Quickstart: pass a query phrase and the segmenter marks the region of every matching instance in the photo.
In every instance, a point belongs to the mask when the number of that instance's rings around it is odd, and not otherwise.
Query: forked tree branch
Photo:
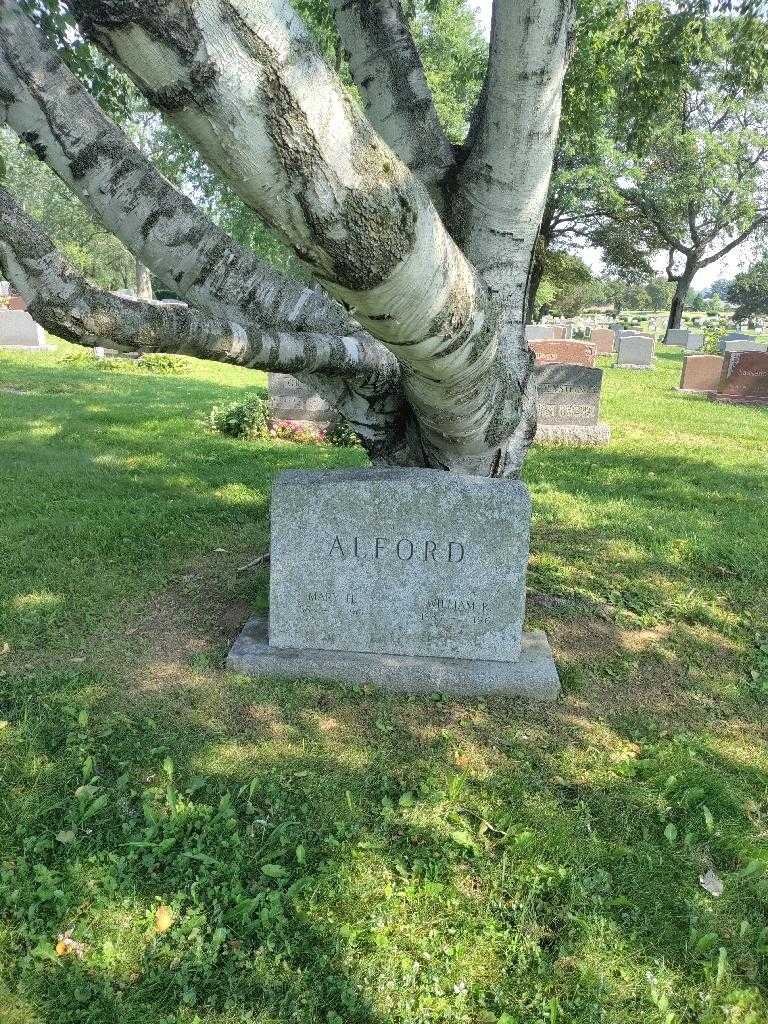
[[[461,472],[484,474],[503,471],[508,440],[515,422],[499,415],[501,383],[495,322],[485,286],[448,234],[423,185],[376,134],[321,54],[288,0],[178,0],[170,7],[131,0],[70,0],[85,33],[125,68],[151,103],[161,109],[215,167],[219,168],[244,201],[282,236],[329,291],[354,309],[364,327],[387,345],[404,367],[403,386],[426,464]]]
[[[31,316],[52,334],[86,347],[101,345],[129,350],[183,354],[250,368],[296,374],[332,401],[352,424],[373,458],[389,458],[403,446],[400,370],[395,358],[373,338],[336,336],[317,332],[294,333],[275,331],[213,317],[194,309],[129,299],[92,286],[68,266],[42,228],[23,212],[7,190],[0,187],[0,269],[28,303]]]
[[[440,124],[420,58],[399,0],[332,0],[333,13],[352,76],[362,95],[367,116],[382,138],[405,164],[424,182],[438,208],[442,207],[441,185],[454,164],[453,150]]]
[[[0,115],[105,226],[163,281],[168,288],[216,316],[254,321],[279,329],[355,333],[355,327],[341,305],[285,276],[241,246],[213,224],[187,197],[172,186],[117,126],[110,121],[32,23],[20,13],[16,0],[0,0]]]

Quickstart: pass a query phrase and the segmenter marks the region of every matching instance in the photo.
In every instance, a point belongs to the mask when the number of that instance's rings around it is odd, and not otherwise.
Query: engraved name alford
[[[377,537],[367,539],[358,537],[343,537],[336,535],[329,547],[328,556],[334,558],[355,558],[361,560],[379,560],[385,558],[396,559],[402,562],[418,561],[429,562],[459,563],[465,558],[465,547],[463,543],[455,540],[445,542],[431,540],[415,541],[405,538],[400,539]]]

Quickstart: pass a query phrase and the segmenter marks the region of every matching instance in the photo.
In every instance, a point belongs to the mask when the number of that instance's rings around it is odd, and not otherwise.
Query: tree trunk
[[[152,300],[154,296],[153,291],[150,270],[140,260],[136,260],[136,272],[135,276],[136,286],[136,295],[138,299],[145,300]]]
[[[675,292],[671,304],[667,327],[667,331],[680,328],[682,321],[682,316],[692,280],[697,269],[695,265],[691,267],[686,266],[685,271],[679,278],[675,279]]]

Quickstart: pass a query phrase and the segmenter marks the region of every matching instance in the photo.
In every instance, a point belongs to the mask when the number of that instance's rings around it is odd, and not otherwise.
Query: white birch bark
[[[399,0],[332,0],[333,13],[352,77],[362,96],[369,121],[392,150],[424,183],[438,209],[443,209],[442,184],[454,164],[453,150],[440,124],[417,49],[404,16]]]
[[[506,364],[518,387],[522,402],[520,419],[510,445],[508,464],[510,471],[517,472],[535,431],[535,389],[524,331],[526,295],[536,239],[545,206],[559,124],[562,86],[566,68],[574,12],[572,0],[494,0],[488,73],[479,105],[474,118],[466,157],[460,169],[451,198],[454,235],[487,284],[500,311],[500,341]]]
[[[522,327],[525,286],[551,168],[571,14],[567,0],[509,0],[495,5],[490,63],[484,94],[450,194],[452,227],[460,232],[465,252],[454,243],[422,183],[376,133],[323,60],[288,0],[177,0],[171,5],[142,4],[135,0],[70,0],[86,33],[128,71],[151,102],[172,119],[254,210],[284,238],[331,295],[348,305],[373,338],[366,338],[340,305],[282,277],[239,248],[165,181],[74,82],[11,0],[0,0],[0,114],[162,281],[220,322],[239,324],[249,339],[267,326],[290,328],[290,336],[276,343],[285,356],[300,331],[311,335],[301,352],[302,380],[338,390],[331,400],[379,430],[379,457],[483,475],[517,473],[535,428],[534,397]],[[414,112],[425,100],[423,75],[402,88],[392,69],[417,67],[396,0],[354,0],[337,11],[371,118],[396,149],[432,185],[447,159],[432,123],[420,139],[414,128]],[[360,366],[337,373],[324,361],[321,377],[305,372],[326,339],[336,367],[351,357],[338,351],[356,330],[355,360],[384,365],[399,366],[397,386],[361,379]],[[17,247],[6,239],[5,258],[21,273]],[[380,29],[392,43],[392,53],[383,54],[373,38]],[[440,143],[430,160],[425,138]]]
[[[373,131],[320,54],[288,0],[269,0],[255,5],[245,0],[181,0],[170,9],[135,4],[129,0],[78,0],[72,4],[86,33],[126,69],[147,97],[171,119],[225,175],[246,202],[288,242],[329,292],[353,307],[363,326],[392,350],[405,369],[404,386],[425,463],[453,470],[483,474],[500,472],[504,464],[507,437],[516,421],[518,399],[505,400],[506,382],[499,370],[495,327],[485,287],[447,233],[425,189]]]
[[[31,22],[22,15],[15,0],[0,0],[0,116],[34,150],[109,231],[114,234],[171,289],[192,304],[224,317],[241,318],[288,330],[316,330],[350,334],[355,328],[344,310],[329,298],[281,274],[221,231],[184,195],[174,188],[116,125],[109,120]]]

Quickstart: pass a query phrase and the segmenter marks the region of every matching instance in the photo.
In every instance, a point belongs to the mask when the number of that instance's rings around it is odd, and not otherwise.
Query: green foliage
[[[209,417],[209,422],[212,429],[229,437],[246,439],[265,436],[267,432],[267,420],[263,402],[258,395],[254,394],[244,399],[229,404],[223,407],[214,406]]]
[[[537,295],[540,312],[549,312],[558,315],[572,316],[591,304],[600,293],[595,289],[596,282],[590,270],[582,260],[566,252],[551,250],[546,254],[544,274]]]
[[[656,276],[644,286],[650,300],[651,306],[654,310],[665,310],[670,308],[675,289],[674,283],[660,277]]]
[[[164,375],[181,375],[189,372],[190,361],[187,357],[165,353],[155,353],[149,352],[141,355],[137,362],[138,368],[148,372]]]
[[[456,145],[464,141],[470,117],[483,83],[487,61],[487,43],[477,27],[473,13],[466,0],[440,0],[440,2],[419,4],[411,21],[414,37],[419,50],[428,83],[432,93],[439,118],[450,140]]]
[[[729,301],[735,303],[738,307],[735,314],[737,321],[761,315],[768,315],[768,256],[763,258],[752,266],[748,271],[738,274],[728,288],[727,297]]]
[[[360,443],[359,438],[346,420],[342,417],[338,416],[325,433],[325,442],[338,447],[359,447]]]
[[[28,214],[40,222],[69,261],[89,280],[100,287],[113,290],[132,286],[135,278],[135,260],[122,243],[96,223],[56,176],[6,129],[0,132],[0,155],[3,167],[2,185],[12,192]]]

